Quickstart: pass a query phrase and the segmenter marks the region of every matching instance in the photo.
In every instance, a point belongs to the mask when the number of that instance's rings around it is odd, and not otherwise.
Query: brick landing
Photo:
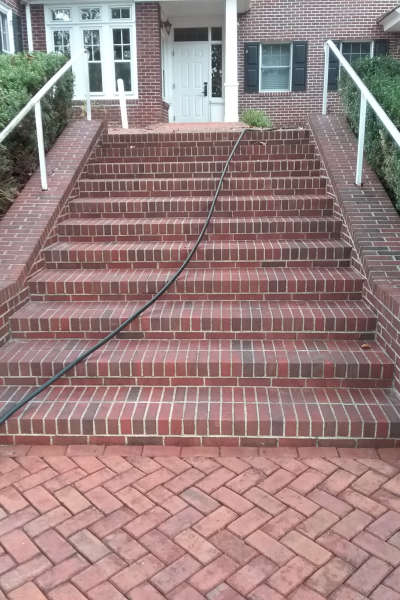
[[[4,446],[0,450],[0,600],[195,600],[284,600],[400,600],[400,449],[281,448],[277,449],[237,448],[77,446]]]

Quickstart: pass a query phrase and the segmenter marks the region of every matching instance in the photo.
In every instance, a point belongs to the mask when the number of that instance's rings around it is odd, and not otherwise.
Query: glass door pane
[[[122,79],[124,83],[124,87],[125,91],[132,91],[131,68],[131,53],[130,28],[121,28],[119,29],[113,29],[113,51],[115,70],[115,79],[116,91],[117,89],[117,80]]]
[[[101,59],[100,34],[100,30],[83,30],[84,47],[89,51],[89,76],[90,92],[102,92],[103,90]]]

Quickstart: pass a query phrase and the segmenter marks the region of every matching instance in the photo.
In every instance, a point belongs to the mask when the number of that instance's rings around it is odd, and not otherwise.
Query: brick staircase
[[[393,439],[399,432],[398,398],[393,389],[393,363],[375,342],[376,318],[363,301],[363,277],[351,267],[351,247],[341,239],[341,221],[333,216],[333,200],[328,194],[320,163],[307,130],[247,133],[232,162],[208,232],[188,268],[162,298],[114,340],[68,374],[7,425],[10,435],[43,435],[55,442],[64,436],[83,442],[105,440],[132,443],[184,443],[190,443],[275,444],[284,438],[321,438],[320,443],[333,443],[333,438],[360,440]],[[11,339],[0,352],[0,401],[19,399],[120,324],[164,286],[186,257],[203,225],[224,164],[238,134],[228,131],[164,134],[105,133],[89,161],[43,255],[43,267],[29,281],[30,302],[11,317]],[[369,351],[360,347],[368,339]]]

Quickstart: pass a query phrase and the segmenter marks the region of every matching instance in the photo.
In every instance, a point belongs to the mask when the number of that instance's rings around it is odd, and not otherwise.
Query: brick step
[[[175,178],[210,177],[216,177],[221,175],[225,167],[225,161],[220,160],[208,161],[203,160],[180,162],[130,162],[92,163],[87,165],[82,176],[89,179],[148,178],[162,178],[171,177]],[[252,177],[256,176],[283,177],[299,177],[304,176],[311,177],[320,176],[321,163],[319,159],[307,160],[244,160],[231,160],[226,177]]]
[[[310,267],[327,266],[345,267],[350,266],[351,246],[341,240],[336,239],[296,240],[248,240],[206,241],[201,243],[188,267],[189,269],[206,268],[214,269],[216,263],[220,266],[232,267],[237,266],[281,267],[298,266]],[[52,269],[69,269],[73,268],[94,269],[115,269],[144,267],[165,268],[167,262],[169,268],[179,268],[188,255],[194,243],[186,241],[150,241],[146,242],[59,242],[44,248],[43,253],[46,267]]]
[[[24,436],[20,443],[29,443],[29,435],[40,435],[50,443],[54,435],[59,443],[102,443],[143,444],[216,445],[214,439],[231,438],[232,443],[255,446],[277,445],[279,438],[292,438],[295,445],[306,445],[305,440],[326,440],[327,445],[343,447],[352,440],[353,447],[357,439],[381,440],[381,445],[400,436],[400,400],[393,389],[349,388],[291,388],[242,386],[172,387],[88,386],[53,385],[41,394],[24,409],[16,413],[3,427],[7,434]],[[0,386],[0,410],[24,398],[34,388],[19,383],[15,386]]]
[[[205,217],[190,217],[184,218],[174,217],[146,218],[119,218],[80,219],[73,218],[61,222],[58,226],[58,241],[154,241],[180,241],[197,239],[204,225]],[[304,239],[340,238],[342,221],[331,217],[248,217],[232,218],[214,216],[208,226],[205,236],[206,240],[229,240]]]
[[[206,217],[212,203],[212,196],[207,197],[155,198],[101,198],[83,198],[71,199],[68,204],[70,217],[81,218],[101,217],[106,218],[114,217],[125,218],[186,217]],[[219,197],[215,209],[215,216],[238,217],[262,216],[269,217],[282,217],[331,216],[333,212],[333,198],[324,195],[320,196],[308,195],[291,195],[289,196],[241,196]]]
[[[217,188],[220,178],[209,178],[176,179],[170,178],[144,179],[80,179],[78,186],[80,197],[117,197],[134,196],[138,197],[171,196],[196,196],[213,195]],[[292,178],[282,177],[244,177],[237,178],[231,177],[224,180],[220,195],[231,195],[233,191],[242,194],[248,193],[266,192],[271,195],[299,193],[317,195],[326,193],[326,178],[322,177],[301,177]]]
[[[371,349],[362,351],[360,341],[318,340],[204,340],[113,340],[64,376],[63,385],[85,385],[192,386],[224,385],[235,386],[247,385],[273,387],[389,388],[393,384],[394,364],[375,342],[370,341]],[[40,385],[91,346],[92,340],[20,340],[8,341],[0,351],[0,383],[4,385]]]
[[[188,339],[215,339],[221,336],[225,339],[368,339],[374,339],[377,319],[364,302],[348,301],[291,302],[230,301],[170,301],[161,299],[118,335],[118,339],[163,338]],[[118,327],[142,306],[141,302],[30,302],[11,316],[10,325],[12,337],[33,339],[52,338],[78,338],[99,339]]]
[[[267,268],[243,267],[237,268],[203,269],[186,269],[166,293],[164,300],[202,299],[207,300],[303,300],[361,300],[364,280],[354,269],[348,268]],[[83,269],[44,270],[33,276],[29,282],[31,300],[70,301],[86,301],[147,300],[160,291],[175,273],[176,269],[143,269],[134,268],[117,270]]]

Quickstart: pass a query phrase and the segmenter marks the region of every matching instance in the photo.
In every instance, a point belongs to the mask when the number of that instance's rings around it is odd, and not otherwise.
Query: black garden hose
[[[4,412],[0,417],[0,425],[1,425],[26,404],[32,400],[69,371],[96,351],[113,338],[150,307],[167,291],[185,269],[195,253],[207,229],[214,211],[223,183],[230,162],[245,133],[255,129],[245,128],[241,133],[233,148],[233,149],[227,160],[219,181],[209,213],[201,232],[195,244],[180,268],[158,293],[136,312],[124,322],[120,326],[74,360],[53,376],[46,382],[27,396],[19,401],[15,405]],[[271,128],[270,131],[277,128]]]

